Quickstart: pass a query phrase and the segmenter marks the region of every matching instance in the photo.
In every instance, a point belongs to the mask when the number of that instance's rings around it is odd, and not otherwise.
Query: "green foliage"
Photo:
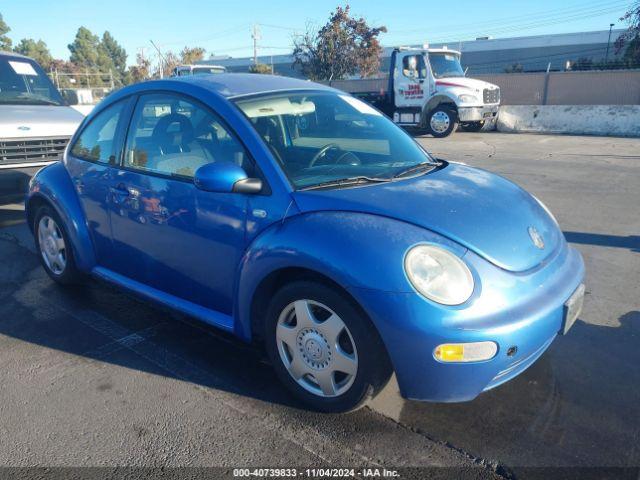
[[[329,20],[319,31],[315,32],[309,27],[306,33],[294,40],[293,61],[293,68],[299,68],[304,75],[311,79],[318,80],[330,80],[339,79],[359,73],[361,77],[369,76],[378,72],[380,64],[380,56],[382,49],[378,39],[379,35],[387,31],[385,27],[370,27],[363,18],[356,19],[350,16],[350,9],[348,5],[344,8],[339,7],[331,14]]]
[[[16,46],[14,50],[16,52],[34,59],[38,63],[46,70],[49,70],[53,59],[51,54],[45,42],[41,40],[36,41],[30,38],[24,38]]]
[[[0,14],[0,51],[4,50],[6,51],[10,51],[12,47],[12,41],[7,35],[11,30],[9,26],[4,22],[2,14]]]
[[[84,27],[80,27],[77,32],[73,43],[69,44],[68,47],[71,53],[70,57],[70,61],[76,65],[88,68],[95,68],[98,64],[99,50],[99,38],[88,29]]]
[[[114,78],[114,83],[119,86],[125,82],[127,54],[125,50],[113,37],[108,31],[105,31],[98,48],[99,50],[99,63],[98,67],[107,70],[112,70]]]
[[[249,67],[249,73],[264,74],[272,74],[272,69],[270,65],[259,63],[256,64]]]

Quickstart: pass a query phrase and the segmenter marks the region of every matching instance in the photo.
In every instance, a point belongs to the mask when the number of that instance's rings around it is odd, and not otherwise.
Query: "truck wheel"
[[[368,318],[347,298],[338,290],[314,281],[296,281],[283,287],[274,295],[267,311],[264,335],[266,350],[280,380],[296,397],[316,411],[340,413],[357,409],[381,390],[389,380],[392,369],[382,342]]]
[[[426,121],[426,126],[433,137],[438,138],[446,137],[453,133],[457,129],[458,123],[458,117],[456,111],[447,105],[438,106],[428,114]]]
[[[465,122],[460,124],[460,127],[462,131],[467,132],[477,132],[481,130],[484,126],[485,125],[485,121],[478,121],[476,122]]]

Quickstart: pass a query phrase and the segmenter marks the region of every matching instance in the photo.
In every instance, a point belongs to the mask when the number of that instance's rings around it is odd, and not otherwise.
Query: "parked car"
[[[200,64],[195,65],[180,65],[175,67],[172,72],[172,76],[186,76],[190,75],[213,74],[226,73],[226,67],[218,65]]]
[[[29,178],[41,167],[59,160],[70,138],[84,117],[68,105],[39,65],[33,59],[13,53],[0,52],[0,197],[23,197],[26,191]]]
[[[539,200],[504,178],[479,169],[433,158],[411,137],[368,104],[332,88],[291,78],[245,74],[222,74],[215,77],[196,76],[148,82],[126,87],[108,97],[88,116],[71,141],[63,161],[43,169],[32,180],[25,208],[44,269],[54,281],[64,284],[81,281],[87,273],[251,341],[262,342],[283,384],[311,407],[324,411],[347,411],[357,407],[381,390],[394,370],[403,396],[412,399],[445,402],[467,401],[521,373],[542,354],[558,334],[565,334],[579,315],[584,293],[582,257],[568,246],[553,216]]]
[[[463,130],[471,132],[479,131],[487,121],[493,121],[497,115],[500,102],[500,87],[487,82],[467,77],[460,63],[461,52],[444,48],[425,48],[421,49],[404,47],[395,49],[391,55],[388,78],[343,80],[333,81],[331,85],[370,103],[390,117],[393,122],[406,128],[424,131],[438,138],[446,137],[455,132],[459,125]]]

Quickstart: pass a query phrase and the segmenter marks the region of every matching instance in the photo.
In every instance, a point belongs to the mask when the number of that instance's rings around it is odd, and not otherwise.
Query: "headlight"
[[[408,252],[405,258],[405,270],[412,285],[422,295],[435,302],[446,305],[458,305],[463,303],[473,294],[474,284],[473,277],[469,269],[461,259],[444,249],[431,245],[417,245]]]
[[[540,200],[534,195],[532,195],[533,197],[538,203],[546,212],[553,220],[556,224],[557,225],[559,225],[557,220],[553,214],[544,203]]]
[[[463,95],[459,95],[459,100],[460,98],[461,103],[479,103],[479,99],[476,96],[467,94],[461,94]]]

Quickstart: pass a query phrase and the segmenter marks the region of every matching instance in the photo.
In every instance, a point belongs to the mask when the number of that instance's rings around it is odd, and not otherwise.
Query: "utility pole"
[[[158,53],[160,65],[160,70],[159,68],[160,74],[160,79],[163,79],[164,75],[163,73],[164,71],[164,66],[165,60],[160,50],[153,41],[154,40],[150,40],[150,42],[154,48],[155,48]]]
[[[145,63],[145,46],[144,48],[143,46],[138,48],[139,52],[140,59],[142,64],[144,65]],[[147,75],[150,73],[147,69]],[[146,78],[148,78],[147,76]]]
[[[610,46],[610,41],[611,37],[612,29],[615,24],[611,22],[609,32],[607,45],[606,52],[605,61],[605,65],[608,61],[609,52]]]
[[[253,49],[253,61],[254,65],[257,65],[258,61],[257,53],[258,45],[257,47],[257,42],[261,39],[260,32],[258,24],[254,24],[253,27],[252,31]]]

